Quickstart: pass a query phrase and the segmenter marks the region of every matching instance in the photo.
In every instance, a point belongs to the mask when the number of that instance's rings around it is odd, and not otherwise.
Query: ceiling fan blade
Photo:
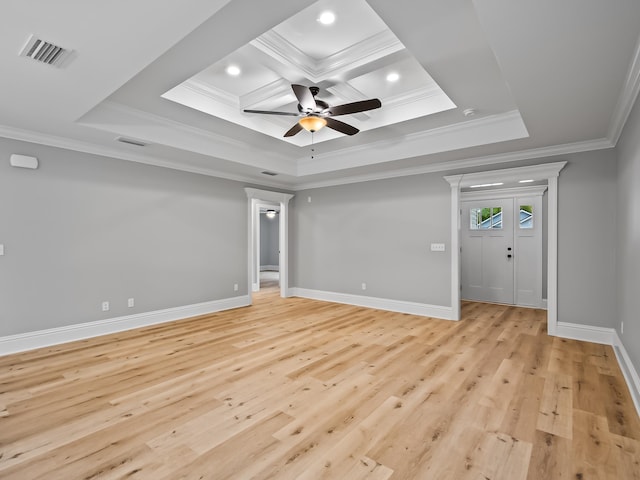
[[[242,110],[246,113],[250,113],[267,114],[274,115],[293,116],[300,116],[300,114],[298,113],[289,112],[271,111],[254,110],[248,109],[244,109],[246,110]]]
[[[303,129],[303,128],[299,123],[295,123],[293,127],[284,134],[284,137],[290,137],[295,135]]]
[[[330,107],[329,111],[331,116],[336,116],[361,112],[376,109],[381,107],[381,103],[379,99],[368,99],[370,100],[359,101]]]
[[[292,88],[297,99],[300,105],[303,109],[310,110],[316,110],[316,102],[313,95],[308,87],[296,84],[291,84]]]
[[[350,125],[330,117],[325,117],[327,124],[326,126],[339,132],[349,135],[356,135],[360,130]]]

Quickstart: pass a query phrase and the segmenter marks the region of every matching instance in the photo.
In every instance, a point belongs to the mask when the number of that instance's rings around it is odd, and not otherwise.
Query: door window
[[[502,207],[475,207],[470,209],[470,230],[503,229],[502,212]]]
[[[520,205],[519,210],[519,229],[533,229],[533,205]]]

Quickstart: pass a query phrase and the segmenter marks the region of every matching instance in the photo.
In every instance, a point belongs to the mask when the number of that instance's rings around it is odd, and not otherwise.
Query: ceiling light
[[[532,179],[528,179],[526,180],[521,180],[517,183],[530,183],[535,181]]]
[[[303,117],[299,120],[299,124],[306,130],[313,133],[317,131],[326,126],[327,122],[325,118],[314,116],[307,116]]]
[[[229,75],[234,76],[238,76],[241,72],[240,68],[238,66],[234,65],[231,65],[226,68],[226,73]]]
[[[275,218],[276,214],[276,211],[272,209],[270,209],[266,211],[266,216],[271,219]]]
[[[391,72],[386,76],[386,80],[389,82],[395,82],[399,80],[400,76],[397,72]]]
[[[326,12],[321,13],[317,20],[318,22],[324,25],[329,25],[334,23],[335,21],[335,15],[333,12],[329,11],[324,11]]]
[[[501,182],[497,182],[499,183],[492,183],[473,185],[468,188],[478,188],[485,187],[500,186],[505,184]]]

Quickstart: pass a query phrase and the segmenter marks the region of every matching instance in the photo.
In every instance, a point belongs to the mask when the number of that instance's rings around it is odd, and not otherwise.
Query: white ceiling
[[[254,0],[113,1],[109,2],[5,0],[0,19],[0,62],[0,136],[281,188],[296,189],[559,154],[614,146],[640,87],[640,3],[636,0],[539,0],[531,3],[508,0],[333,0],[281,0],[267,3]],[[282,137],[297,118],[243,113],[243,108],[297,112],[290,83],[320,86],[318,97],[332,105],[377,97],[383,102],[380,109],[339,118],[361,130],[356,136],[344,136],[326,128],[311,136],[306,130],[287,140]],[[31,33],[74,52],[60,68],[46,65],[18,55]],[[335,11],[336,23],[326,26],[316,20],[325,9]],[[118,136],[146,142],[141,148],[115,141]],[[240,67],[241,75],[232,78],[224,71],[231,63]],[[386,75],[392,71],[401,74],[397,83],[387,82]],[[465,117],[464,110],[475,109],[475,115]]]

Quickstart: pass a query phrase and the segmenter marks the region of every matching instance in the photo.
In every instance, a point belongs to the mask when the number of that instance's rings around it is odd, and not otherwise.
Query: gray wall
[[[615,251],[616,242],[617,166],[615,150],[610,149],[569,155],[564,158],[570,162],[560,173],[558,191],[558,321],[611,328],[615,326],[616,298],[616,270]]]
[[[231,297],[247,293],[247,197],[240,183],[0,138],[0,241],[5,247],[5,255],[0,257],[0,336],[51,328]],[[40,159],[40,169],[30,170],[9,167],[10,153],[33,155]],[[111,310],[103,313],[100,307],[103,300],[111,301]],[[128,297],[135,297],[135,308],[127,308]],[[238,283],[240,291],[233,292],[233,283]]]
[[[297,192],[294,202],[292,245],[293,265],[292,286],[340,293],[355,294],[445,306],[450,306],[450,190],[441,173],[407,177]],[[559,262],[558,311],[559,321],[606,327],[614,327],[616,303],[615,285],[616,199],[616,151],[610,149],[496,166],[484,169],[505,168],[546,162],[569,161],[559,178],[559,233],[558,246]],[[448,245],[446,254],[429,252],[431,242],[444,242]],[[363,292],[360,287],[362,282],[367,282],[367,290]]]
[[[620,330],[620,322],[615,323],[621,339],[632,361],[636,371],[640,372],[640,224],[640,100],[637,101],[627,122],[617,148],[618,152],[618,196],[617,211],[619,220],[617,234],[617,283],[618,319],[624,323],[624,334]]]
[[[272,219],[268,218],[265,213],[260,213],[260,266],[279,266],[279,215]]]
[[[440,175],[420,175],[363,183],[301,191],[293,198],[292,233],[292,276],[290,284],[296,287],[445,306],[450,306],[450,186]],[[431,242],[443,242],[447,244],[447,252],[431,252],[429,247]],[[363,282],[367,284],[367,291],[360,289]]]

